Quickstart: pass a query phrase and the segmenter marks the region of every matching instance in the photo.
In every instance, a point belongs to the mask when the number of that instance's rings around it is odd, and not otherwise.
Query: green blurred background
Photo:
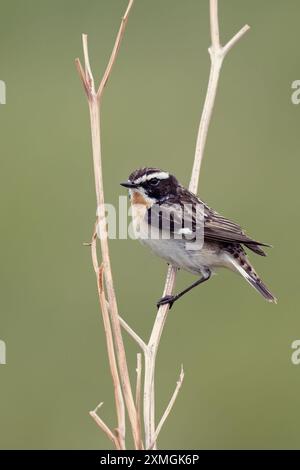
[[[1,197],[0,337],[7,344],[7,365],[0,366],[0,448],[107,448],[111,445],[87,413],[103,400],[102,417],[114,427],[115,423],[112,388],[90,254],[82,242],[89,241],[95,217],[95,206],[88,111],[85,97],[74,66],[74,57],[82,56],[81,33],[88,32],[93,69],[99,77],[107,63],[126,0],[0,0],[0,78],[7,84],[7,104],[0,107]],[[171,311],[159,351],[157,374],[157,419],[161,414],[173,390],[182,362],[186,373],[184,386],[159,440],[161,448],[299,448],[300,394],[300,367],[291,363],[291,342],[300,337],[298,265],[298,235],[300,227],[298,212],[299,134],[300,108],[291,103],[291,82],[300,78],[299,39],[300,1],[220,0],[221,35],[223,43],[247,22],[252,29],[225,59],[201,175],[200,195],[210,206],[242,224],[251,235],[275,245],[266,259],[251,255],[257,269],[279,299],[278,306],[268,304],[240,278],[225,271],[181,300]],[[175,173],[184,185],[189,182],[196,136],[209,73],[209,21],[207,0],[136,0],[122,47],[103,101],[103,162],[107,202],[117,204],[119,195],[125,193],[119,185],[136,166],[157,166]],[[160,297],[167,266],[134,240],[115,240],[110,243],[116,289],[123,316],[146,340],[154,320],[156,300]],[[129,360],[134,380],[136,346],[125,336]],[[195,279],[180,272],[177,290]]]

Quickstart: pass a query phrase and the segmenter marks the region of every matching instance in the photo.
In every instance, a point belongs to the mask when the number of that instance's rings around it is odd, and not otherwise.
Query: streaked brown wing
[[[218,241],[222,241],[227,242],[234,241],[239,242],[246,241],[248,238],[243,231],[240,225],[227,219],[220,215],[216,212],[205,205],[205,238]]]
[[[208,206],[197,197],[181,186],[180,194],[177,195],[176,200],[180,200],[182,204],[194,204],[192,205],[202,204],[204,209],[204,240],[208,241],[224,243],[239,243],[244,245],[259,255],[265,256],[265,253],[260,246],[271,246],[267,244],[253,239],[246,235],[240,225],[222,216]],[[193,227],[197,227],[199,226],[194,219],[193,222]]]
[[[205,205],[205,215],[204,236],[205,240],[227,243],[240,243],[245,245],[257,253],[263,255],[265,254],[259,246],[270,246],[270,245],[260,242],[251,238],[245,234],[240,225],[223,217],[216,212]]]

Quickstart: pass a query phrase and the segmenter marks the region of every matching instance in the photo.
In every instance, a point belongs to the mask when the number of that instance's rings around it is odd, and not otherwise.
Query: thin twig
[[[141,432],[141,398],[142,378],[142,354],[138,352],[137,357],[137,364],[136,371],[137,375],[136,384],[136,392],[135,401],[138,419],[140,432]]]
[[[147,353],[145,356],[144,390],[144,417],[145,441],[146,449],[150,446],[153,441],[155,430],[155,404],[154,381],[156,358],[157,353],[160,340],[167,317],[167,314],[169,309],[167,304],[160,307],[158,310],[147,348]],[[163,296],[170,295],[172,292],[175,280],[177,269],[171,266],[170,266],[168,270]]]
[[[75,60],[75,64],[80,78],[84,87],[86,93],[88,96],[89,90],[89,88],[87,83],[86,80],[85,72],[84,71],[79,58],[76,58]]]
[[[98,292],[102,315],[107,346],[109,364],[113,382],[116,408],[118,423],[118,437],[121,449],[125,449],[125,409],[124,402],[120,380],[116,361],[111,327],[103,283],[103,264],[99,268],[98,263],[96,249],[96,238],[94,234],[92,241],[92,255],[93,263],[96,274],[98,273]]]
[[[155,432],[153,441],[150,447],[150,449],[152,448],[156,441],[163,426],[173,407],[183,382],[184,378],[184,373],[183,366],[181,366],[181,370],[180,374],[179,379],[176,384],[176,387],[171,398],[165,411],[157,427]]]
[[[106,424],[98,415],[97,412],[99,408],[104,404],[100,403],[96,408],[95,410],[89,412],[89,415],[93,418],[96,423],[114,444],[117,449],[121,450],[118,439]]]
[[[86,93],[90,112],[94,174],[97,205],[97,221],[99,229],[98,231],[100,240],[103,268],[111,322],[115,348],[119,371],[122,390],[131,426],[135,447],[137,450],[143,447],[141,436],[138,427],[138,419],[131,386],[125,350],[122,335],[118,312],[117,302],[114,288],[108,242],[108,236],[105,215],[104,195],[102,169],[101,148],[100,117],[101,98],[104,87],[108,80],[120,46],[128,17],[133,1],[130,0],[124,16],[122,20],[108,64],[98,90],[96,94],[93,75],[90,64],[88,48],[88,39],[86,34],[82,35],[85,68],[81,66],[79,59],[76,60],[76,65]],[[106,307],[106,301],[102,304]]]
[[[220,47],[219,23],[218,18],[218,0],[210,0],[210,23],[211,43],[211,47],[216,48]]]
[[[210,73],[206,97],[200,122],[197,139],[193,167],[189,186],[190,192],[197,193],[201,167],[208,131],[214,105],[219,79],[219,75],[223,60],[227,53],[246,32],[250,28],[246,24],[223,48],[220,43],[219,32],[218,9],[218,0],[210,0],[210,16],[211,38],[211,46],[209,50],[211,61]],[[145,444],[147,448],[156,446],[155,415],[155,392],[154,388],[155,362],[160,339],[166,321],[167,315],[169,309],[168,305],[164,305],[159,308],[149,341],[145,361],[144,407]],[[163,292],[163,296],[172,294],[176,278],[176,268],[169,266]]]
[[[128,324],[120,315],[119,318],[121,324],[123,328],[133,339],[145,353],[147,346],[145,342],[142,339]]]
[[[250,26],[248,25],[244,25],[239,32],[237,32],[235,36],[230,40],[227,43],[223,48],[224,56],[226,56],[226,55],[230,50],[242,37],[250,28]]]
[[[133,5],[134,0],[130,0],[121,22],[121,23],[115,42],[114,47],[112,52],[106,69],[98,89],[97,93],[98,101],[101,97],[103,92],[106,85],[116,58],[119,50],[120,46],[125,30],[129,15],[131,9]]]
[[[88,38],[87,34],[82,34],[83,52],[84,56],[85,70],[85,75],[87,84],[89,89],[93,92],[94,90],[94,80],[91,68],[89,56],[88,45]]]
[[[247,24],[223,47],[221,46],[219,32],[218,7],[218,0],[210,0],[210,14],[211,36],[211,45],[209,49],[209,52],[211,60],[211,66],[206,98],[204,104],[198,131],[193,168],[189,187],[190,191],[196,194],[198,190],[199,179],[200,175],[201,165],[203,158],[209,126],[213,110],[218,86],[220,72],[223,61],[226,55],[229,51],[244,34],[251,28]]]

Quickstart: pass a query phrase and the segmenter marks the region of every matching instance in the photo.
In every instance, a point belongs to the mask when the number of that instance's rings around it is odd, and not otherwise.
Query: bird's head
[[[177,179],[172,175],[157,168],[151,168],[147,167],[138,169],[131,173],[127,181],[120,184],[129,189],[130,196],[132,200],[132,203],[137,203],[146,205],[150,208],[153,204],[163,202],[171,196],[175,195],[179,186]]]

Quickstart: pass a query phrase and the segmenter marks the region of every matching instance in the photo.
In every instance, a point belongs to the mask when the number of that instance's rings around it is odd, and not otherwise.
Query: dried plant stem
[[[142,380],[142,354],[138,352],[137,357],[137,364],[136,371],[137,375],[136,386],[136,397],[135,401],[138,418],[140,433],[141,431],[141,400]]]
[[[196,145],[194,162],[192,172],[189,188],[192,193],[197,193],[201,167],[208,131],[216,96],[220,72],[223,61],[228,52],[245,33],[250,29],[248,25],[245,25],[225,46],[221,46],[219,32],[218,9],[218,0],[210,0],[210,14],[211,36],[211,47],[209,48],[209,52],[211,60],[211,65],[208,85],[206,97],[200,121]]]
[[[147,346],[145,343],[140,337],[127,323],[122,317],[119,317],[120,322],[125,331],[134,339],[143,351],[145,351],[146,348],[147,350]]]
[[[116,298],[113,283],[112,273],[109,252],[105,213],[103,185],[101,166],[100,127],[100,121],[99,104],[95,97],[89,101],[92,135],[94,161],[95,175],[95,181],[97,192],[98,220],[98,227],[100,234],[100,242],[104,273],[105,282],[110,311],[110,316],[112,327],[114,334],[114,340],[120,375],[120,380],[127,409],[132,428],[136,448],[141,448],[140,436],[138,434],[138,424],[136,411],[130,382],[125,350],[121,332]]]
[[[157,427],[154,435],[154,439],[151,445],[150,444],[150,449],[154,446],[156,441],[163,426],[173,407],[175,403],[178,394],[182,385],[184,377],[184,372],[183,367],[182,365],[180,374],[179,379],[177,382],[176,387],[171,398],[165,411]]]
[[[145,353],[145,364],[144,387],[144,418],[145,440],[145,448],[156,447],[156,444],[154,439],[155,433],[155,399],[154,382],[156,359],[159,343],[167,317],[168,305],[163,305],[158,310],[150,338]],[[176,268],[170,267],[168,270],[163,296],[167,295],[172,292],[173,286],[175,282],[176,272]]]
[[[108,353],[109,363],[111,373],[113,382],[117,416],[118,423],[117,434],[116,438],[120,449],[125,449],[125,409],[123,396],[119,377],[117,365],[114,348],[113,338],[105,294],[103,283],[103,264],[99,268],[97,257],[96,237],[94,234],[92,242],[92,256],[94,269],[98,279],[97,286],[103,321]]]
[[[105,217],[104,194],[102,171],[101,146],[100,118],[101,98],[106,84],[108,80],[120,46],[127,22],[129,13],[133,4],[133,0],[130,0],[125,13],[122,19],[120,28],[110,58],[99,87],[96,91],[92,72],[89,59],[87,35],[83,34],[84,70],[79,59],[76,59],[77,68],[86,93],[89,107],[91,128],[93,157],[97,208],[97,222],[102,258],[104,278],[109,306],[110,318],[114,340],[114,344],[107,340],[108,348],[115,347],[116,356],[118,364],[119,374],[117,379],[114,372],[114,380],[119,381],[115,385],[119,391],[119,383],[120,383],[128,414],[131,425],[135,448],[139,449],[143,448],[142,440],[138,423],[138,418],[130,382],[125,350],[122,336],[116,297],[114,289],[108,242],[108,237]],[[116,404],[118,419],[118,434],[123,443],[125,430],[125,425],[124,412],[120,409],[121,405],[120,397],[118,392]],[[94,260],[94,267],[96,267],[96,272],[98,283],[98,291],[102,309],[106,310],[106,301],[103,300],[103,292],[100,292],[99,281],[101,273]],[[92,243],[92,253],[94,259],[97,255],[95,243]],[[108,357],[112,357],[111,351]]]
[[[210,122],[214,105],[218,85],[220,70],[225,56],[234,45],[245,33],[250,27],[246,25],[222,48],[219,37],[218,0],[210,0],[211,47],[209,49],[211,60],[211,67],[207,92],[198,132],[194,161],[189,188],[193,193],[197,192],[201,166]],[[156,356],[160,340],[167,316],[168,310],[168,305],[164,305],[159,308],[145,355],[145,374],[144,397],[144,412],[145,442],[146,448],[156,445],[155,416],[155,396],[154,381]],[[171,295],[175,284],[176,274],[176,268],[169,266],[162,296]]]
[[[95,410],[89,412],[90,415],[103,432],[107,435],[110,440],[114,443],[115,447],[119,450],[123,449],[120,445],[120,442],[116,435],[114,434],[102,419],[98,416],[97,412],[99,408],[104,404],[100,403],[96,408]]]

